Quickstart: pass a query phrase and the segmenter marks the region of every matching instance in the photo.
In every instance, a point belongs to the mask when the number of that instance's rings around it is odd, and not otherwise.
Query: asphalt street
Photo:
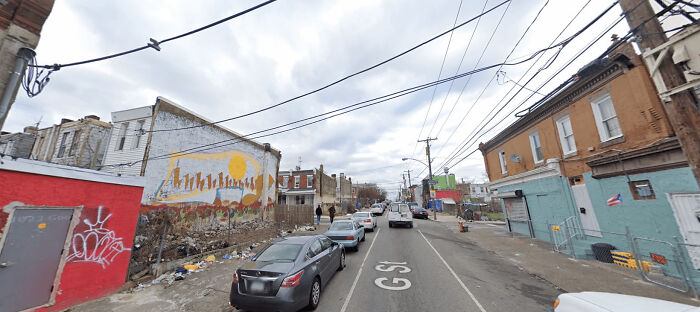
[[[342,312],[375,311],[548,311],[559,292],[554,286],[523,271],[514,264],[490,252],[467,241],[440,223],[428,220],[414,220],[414,228],[389,228],[384,216],[378,218],[378,226],[375,231],[367,233],[366,241],[361,244],[358,252],[348,252],[347,259],[348,267],[343,271],[337,273],[324,289],[318,311],[338,311]]]

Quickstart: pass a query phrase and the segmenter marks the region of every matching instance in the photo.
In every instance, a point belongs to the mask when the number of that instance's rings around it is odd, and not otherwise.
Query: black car
[[[414,218],[419,218],[426,219],[426,221],[429,217],[429,214],[427,210],[421,207],[414,207],[412,210],[413,219]]]
[[[337,271],[342,270],[345,266],[345,252],[343,246],[322,235],[296,236],[281,238],[260,252],[242,267],[238,268],[234,274],[230,294],[230,304],[237,309],[260,311],[297,311],[305,307],[314,309],[318,306],[322,289]]]

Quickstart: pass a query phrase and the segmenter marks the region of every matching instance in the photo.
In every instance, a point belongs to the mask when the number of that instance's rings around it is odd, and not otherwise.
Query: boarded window
[[[525,204],[523,198],[504,198],[504,204],[507,212],[507,216],[510,220],[517,221],[528,221],[528,216]]]

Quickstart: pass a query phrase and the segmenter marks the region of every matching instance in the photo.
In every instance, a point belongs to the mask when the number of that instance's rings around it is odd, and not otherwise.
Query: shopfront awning
[[[451,198],[442,198],[443,204],[453,204],[453,205],[457,203]]]

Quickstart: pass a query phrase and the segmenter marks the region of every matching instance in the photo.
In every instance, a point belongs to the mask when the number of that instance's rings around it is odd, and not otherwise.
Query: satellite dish
[[[515,163],[519,163],[521,160],[521,155],[519,154],[511,154],[510,159],[511,161]]]

